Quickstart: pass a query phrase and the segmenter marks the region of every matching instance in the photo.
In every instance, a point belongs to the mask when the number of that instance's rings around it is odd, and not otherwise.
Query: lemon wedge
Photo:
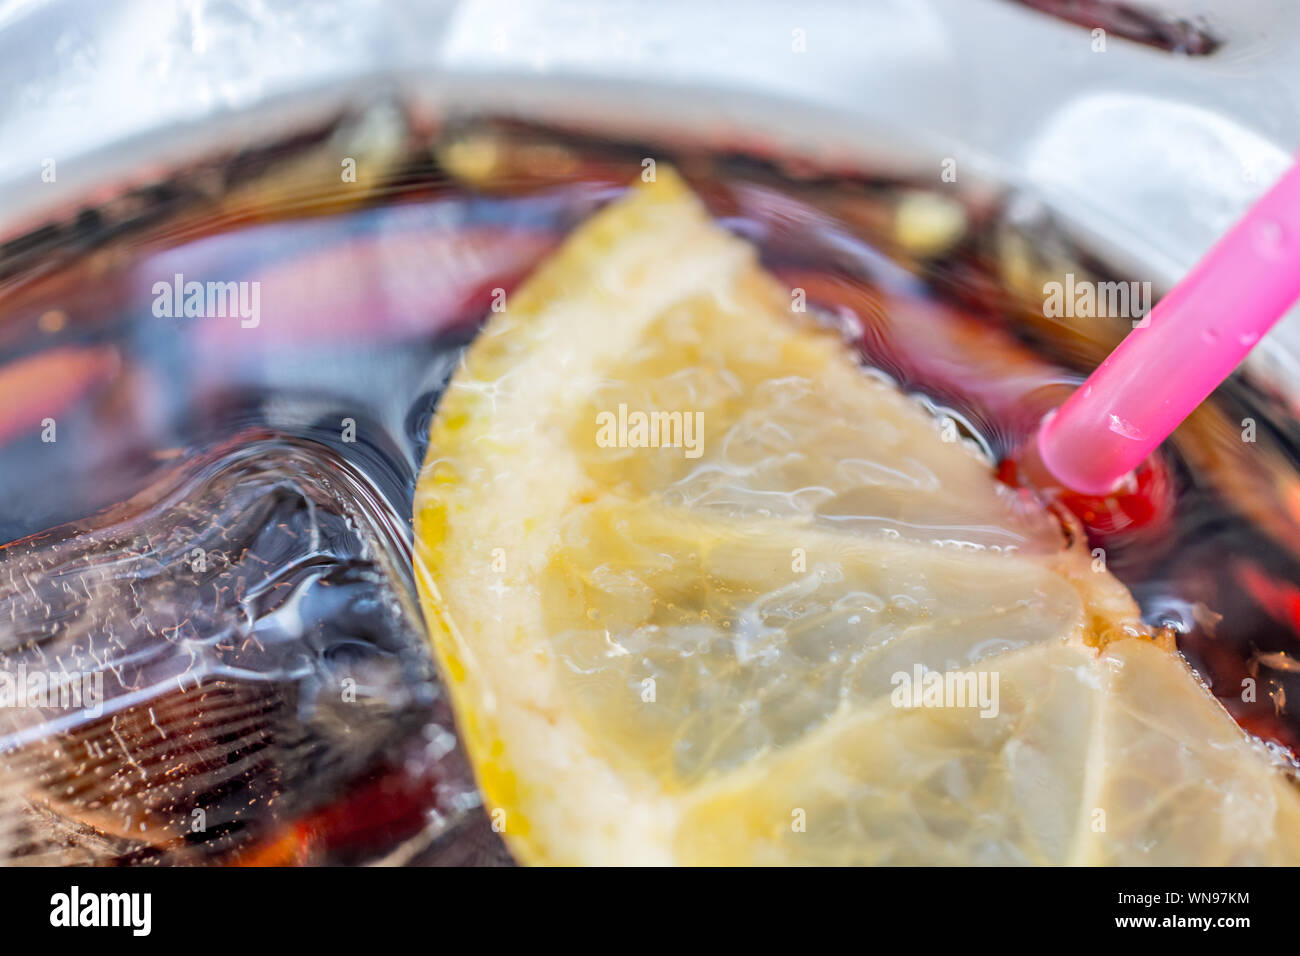
[[[761,268],[750,245],[718,228],[679,177],[660,166],[656,182],[639,185],[578,229],[485,326],[439,404],[415,498],[416,571],[428,625],[493,822],[522,862],[564,864],[1259,863],[1300,861],[1300,798],[1276,761],[1237,726],[1171,647],[1149,635],[1128,592],[1035,504],[995,480],[987,460],[915,401],[856,365],[840,336],[817,326]]]

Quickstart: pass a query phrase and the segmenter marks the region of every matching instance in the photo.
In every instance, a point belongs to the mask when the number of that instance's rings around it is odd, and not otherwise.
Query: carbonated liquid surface
[[[0,247],[0,543],[0,673],[0,844],[6,860],[164,863],[509,862],[475,791],[423,632],[411,572],[411,500],[436,402],[481,321],[579,222],[660,161],[677,165],[723,224],[758,245],[765,264],[821,318],[842,330],[871,370],[922,396],[960,437],[983,447],[992,467],[1003,461],[1128,330],[1128,317],[1048,316],[1046,283],[1113,279],[1106,264],[1074,245],[1048,212],[1004,190],[815,168],[767,156],[618,141],[491,120],[425,125],[391,106],[263,147],[222,155],[36,227]],[[1150,624],[1173,628],[1184,653],[1242,726],[1290,754],[1300,728],[1286,701],[1300,670],[1300,480],[1295,472],[1297,433],[1287,401],[1234,378],[1183,427],[1129,493],[1079,508],[1094,553],[1131,588]]]

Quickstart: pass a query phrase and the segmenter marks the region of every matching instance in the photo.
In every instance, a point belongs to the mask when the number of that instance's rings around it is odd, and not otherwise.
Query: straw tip
[[[1043,504],[1070,512],[1078,519],[1091,539],[1109,540],[1114,536],[1143,530],[1150,531],[1164,527],[1173,509],[1174,482],[1168,463],[1159,455],[1151,455],[1133,471],[1126,473],[1117,483],[1105,485],[1103,492],[1091,492],[1071,486],[1055,474],[1043,457],[1039,442],[1036,437],[1025,442],[1016,453],[999,463],[998,476],[1007,485],[1032,492]]]
[[[1027,443],[1021,453],[1027,462],[1032,462],[1033,471],[1044,481],[1043,487],[1055,486],[1061,489],[1092,496],[1103,496],[1117,492],[1132,480],[1135,469],[1126,468],[1116,476],[1113,463],[1097,448],[1085,443],[1070,440],[1054,431],[1055,413],[1051,413],[1044,420],[1033,441]]]

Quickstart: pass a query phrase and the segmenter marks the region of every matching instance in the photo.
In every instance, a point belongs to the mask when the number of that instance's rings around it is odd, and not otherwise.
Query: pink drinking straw
[[[1093,495],[1107,494],[1150,453],[1228,376],[1267,331],[1300,296],[1300,162],[1292,167],[1154,308],[1146,318],[1042,426],[1036,439],[1040,458],[1055,478],[1069,489]]]

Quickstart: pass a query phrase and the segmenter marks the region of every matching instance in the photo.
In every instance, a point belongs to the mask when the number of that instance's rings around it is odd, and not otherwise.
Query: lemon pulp
[[[1244,735],[1172,649],[1151,640],[1127,591],[1033,503],[997,482],[978,450],[946,433],[923,407],[857,366],[838,336],[817,327],[758,265],[753,248],[714,225],[685,184],[664,168],[592,218],[489,321],[440,401],[415,499],[417,577],[432,639],[451,688],[458,722],[494,820],[520,860],[543,863],[1260,863],[1300,859],[1300,799],[1265,749]],[[954,676],[935,700],[903,690]]]

